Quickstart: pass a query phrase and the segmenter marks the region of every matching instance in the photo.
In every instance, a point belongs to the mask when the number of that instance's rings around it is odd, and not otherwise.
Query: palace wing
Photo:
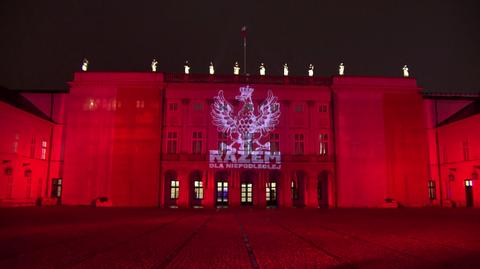
[[[224,98],[223,91],[219,90],[218,96],[214,97],[214,101],[211,106],[212,110],[211,111],[211,115],[213,120],[213,124],[217,126],[218,131],[227,133],[229,135],[236,132],[237,124],[236,119],[232,117],[232,113],[233,109],[231,104]]]
[[[259,108],[260,114],[257,118],[256,125],[256,132],[261,134],[262,136],[272,131],[276,126],[279,122],[280,112],[280,105],[277,97],[273,96],[272,92],[269,89],[267,99],[261,104]]]

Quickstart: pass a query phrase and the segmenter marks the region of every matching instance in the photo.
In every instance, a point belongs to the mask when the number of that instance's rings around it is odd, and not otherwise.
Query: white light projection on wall
[[[217,130],[226,135],[226,141],[216,150],[210,150],[209,167],[222,169],[227,168],[268,169],[281,169],[281,156],[280,152],[270,152],[270,146],[269,135],[279,123],[280,111],[280,105],[276,96],[275,97],[269,89],[266,99],[258,106],[258,113],[256,113],[252,100],[253,88],[248,86],[244,87],[240,87],[240,95],[235,99],[243,103],[239,111],[234,116],[234,108],[225,98],[222,90],[219,90],[218,95],[214,97],[214,102],[211,106],[212,123],[217,126]]]

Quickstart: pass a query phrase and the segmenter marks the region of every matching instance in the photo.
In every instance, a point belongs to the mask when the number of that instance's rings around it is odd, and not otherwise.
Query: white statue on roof
[[[157,72],[157,69],[158,61],[154,58],[151,63],[151,66],[152,72]]]
[[[402,67],[403,73],[403,77],[409,77],[409,70],[407,66],[408,65],[404,65],[403,69]]]
[[[89,62],[87,58],[84,58],[83,60],[82,66],[81,68],[83,72],[84,70],[84,72],[88,70],[88,66]]]
[[[345,68],[343,63],[344,62],[340,63],[339,68],[339,75],[342,76],[344,75],[344,72]]]
[[[234,75],[239,75],[240,71],[240,68],[238,62],[236,61],[234,65],[233,70]]]
[[[313,77],[314,73],[314,68],[313,64],[310,64],[308,68],[308,75],[309,77]]]
[[[190,72],[190,67],[188,61],[186,61],[184,65],[184,72],[185,74],[189,74]]]
[[[209,67],[209,73],[210,75],[214,75],[215,70],[214,72],[214,66],[212,62],[210,62]]]
[[[283,67],[283,72],[284,76],[288,76],[289,74],[288,66],[286,62]]]
[[[266,69],[263,62],[262,62],[259,68],[259,72],[261,76],[265,76],[266,72]]]

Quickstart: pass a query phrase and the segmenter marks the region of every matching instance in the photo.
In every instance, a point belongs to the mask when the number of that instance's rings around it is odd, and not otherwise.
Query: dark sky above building
[[[345,63],[347,75],[370,76],[401,76],[403,64],[407,64],[420,86],[429,89],[480,89],[480,0],[423,0],[388,1],[382,0],[344,1],[335,0],[275,1],[227,1],[223,0],[201,1],[164,0],[160,1],[76,0],[70,1],[2,0],[0,4],[0,85],[15,89],[67,88],[66,82],[72,80],[73,72],[79,71],[84,56],[90,60],[89,71],[149,71],[152,58],[158,58],[160,72],[183,72],[183,61],[190,60],[192,73],[207,73],[209,61],[213,61],[218,73],[231,73],[233,62],[238,61],[242,65],[243,53],[240,29],[245,24],[248,28],[248,71],[257,73],[259,62],[265,62],[268,74],[281,76],[283,63],[288,62],[291,75],[306,75],[306,66],[311,63],[315,65],[315,74],[321,76],[335,75],[340,61]]]

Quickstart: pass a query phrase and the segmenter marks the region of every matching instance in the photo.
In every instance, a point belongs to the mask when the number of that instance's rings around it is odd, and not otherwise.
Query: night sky
[[[149,71],[152,58],[158,58],[160,72],[183,72],[183,61],[190,60],[192,73],[207,73],[209,61],[214,61],[217,73],[231,73],[233,63],[237,60],[243,66],[242,43],[239,29],[245,24],[248,28],[248,71],[257,73],[259,62],[265,62],[268,74],[281,76],[283,63],[288,62],[291,75],[306,75],[306,66],[311,63],[315,65],[315,75],[328,76],[336,74],[338,64],[344,61],[347,75],[384,76],[401,76],[403,64],[407,64],[420,86],[427,89],[470,90],[480,89],[480,0],[461,0],[389,1],[381,0],[347,1],[333,0],[283,1],[182,1],[178,0],[144,1],[94,0],[46,1],[0,0],[0,85],[13,89],[67,89],[66,82],[72,80],[73,72],[79,71],[84,56],[90,60],[89,71]]]

